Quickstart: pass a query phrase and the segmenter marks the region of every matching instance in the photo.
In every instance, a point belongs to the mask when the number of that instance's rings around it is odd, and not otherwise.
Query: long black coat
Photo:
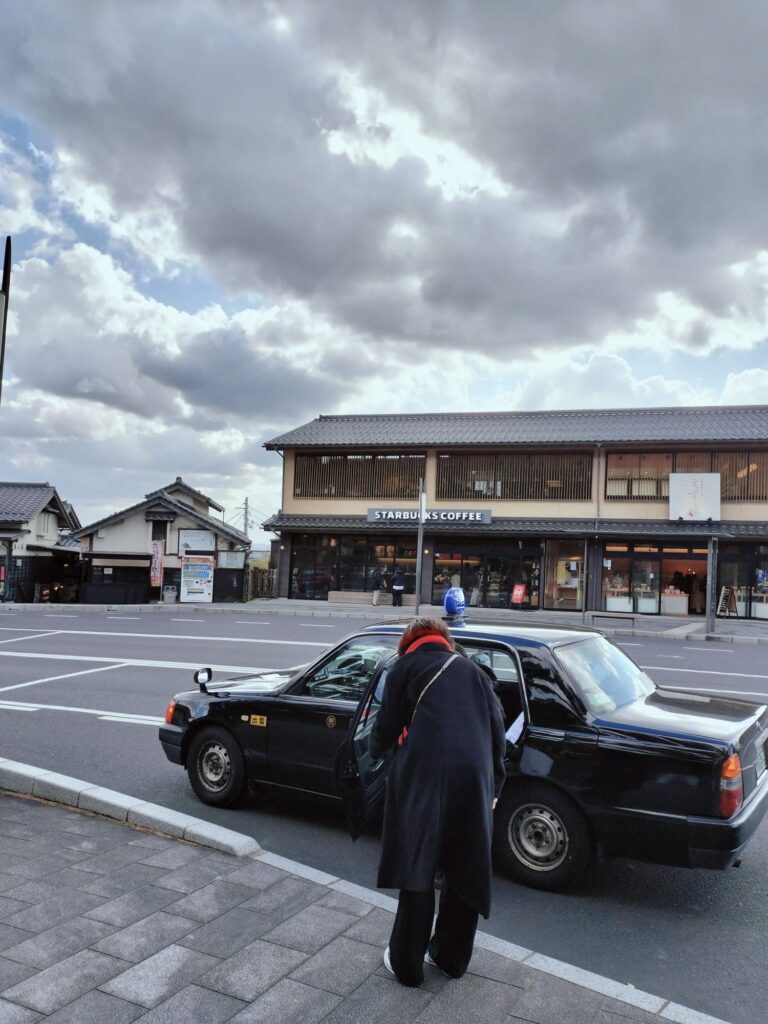
[[[378,876],[378,887],[422,891],[432,888],[436,871],[443,870],[447,887],[486,918],[490,911],[491,874],[492,800],[500,793],[504,780],[504,755],[506,743],[501,707],[488,677],[475,663],[459,655],[427,691],[413,717],[414,708],[423,690],[451,653],[440,643],[427,643],[400,658],[391,669],[372,733],[371,752],[375,758],[395,744],[405,725],[409,734],[393,757],[387,783],[382,852]]]

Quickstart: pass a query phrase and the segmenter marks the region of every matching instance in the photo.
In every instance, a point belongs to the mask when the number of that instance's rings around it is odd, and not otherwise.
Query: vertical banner
[[[202,555],[189,555],[181,557],[181,582],[179,600],[183,603],[211,603],[213,598],[214,557]]]
[[[152,540],[151,545],[150,582],[151,587],[162,587],[163,581],[163,567],[165,543],[163,540]]]

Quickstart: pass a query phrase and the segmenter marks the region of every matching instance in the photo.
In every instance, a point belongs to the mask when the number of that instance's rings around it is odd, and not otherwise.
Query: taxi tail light
[[[740,759],[736,753],[726,759],[722,766],[720,776],[719,803],[719,813],[722,818],[731,818],[742,805],[744,796],[742,770]]]
[[[165,716],[165,720],[166,724],[172,724],[173,720],[173,716],[175,711],[176,703],[175,699],[172,699],[169,703],[166,710]]]

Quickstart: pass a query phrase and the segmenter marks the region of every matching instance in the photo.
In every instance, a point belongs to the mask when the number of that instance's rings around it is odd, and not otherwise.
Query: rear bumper
[[[737,861],[768,811],[768,775],[764,773],[761,783],[753,792],[743,807],[733,818],[726,820],[703,818],[687,818],[687,836],[690,867],[727,868]]]
[[[159,739],[168,760],[176,764],[183,765],[182,751],[183,731],[180,727],[172,725],[162,725],[159,730]]]
[[[624,807],[604,809],[591,815],[598,841],[608,854],[671,865],[716,869],[725,869],[737,862],[768,811],[768,775],[766,775],[738,813],[730,819],[708,817],[673,815]]]

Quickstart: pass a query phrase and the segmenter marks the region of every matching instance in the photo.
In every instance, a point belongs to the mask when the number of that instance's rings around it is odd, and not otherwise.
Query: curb
[[[194,817],[71,777],[7,759],[0,759],[0,791],[14,795],[34,797],[96,814],[240,857],[247,856],[394,914],[397,909],[397,900],[377,890],[372,890],[295,861],[265,851],[255,839]],[[658,1016],[675,1024],[729,1024],[722,1020],[636,988],[528,949],[478,930],[475,941],[476,947],[506,958],[527,967]]]

